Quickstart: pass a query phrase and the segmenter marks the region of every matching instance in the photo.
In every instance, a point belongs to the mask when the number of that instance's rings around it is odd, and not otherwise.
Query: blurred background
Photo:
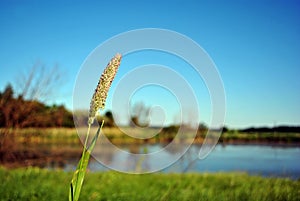
[[[79,105],[73,105],[72,100],[74,86],[82,65],[87,57],[96,47],[115,35],[135,29],[150,28],[169,29],[185,35],[200,45],[208,54],[214,62],[222,79],[226,94],[226,116],[224,125],[210,125],[211,111],[210,94],[201,77],[195,75],[185,62],[162,52],[148,51],[135,53],[124,57],[110,94],[114,92],[116,85],[127,72],[141,65],[155,63],[167,65],[184,76],[195,91],[201,113],[199,115],[186,105],[185,109],[190,115],[180,116],[176,98],[164,89],[152,86],[142,88],[135,93],[130,104],[130,115],[125,115],[121,112],[113,111],[111,97],[109,96],[106,109],[99,114],[98,121],[105,120],[103,132],[109,142],[129,153],[152,153],[163,148],[173,141],[181,125],[186,135],[180,142],[193,144],[183,157],[171,166],[161,171],[165,173],[208,172],[245,172],[251,175],[258,175],[268,178],[288,178],[294,180],[300,179],[300,95],[299,91],[300,85],[300,40],[299,1],[218,1],[212,2],[204,1],[67,1],[10,0],[12,1],[0,1],[0,157],[0,165],[9,171],[22,167],[37,167],[55,172],[62,170],[69,172],[75,169],[82,150],[82,145],[74,125],[73,113],[77,113],[75,120],[81,126],[76,129],[85,129],[89,102],[84,101]],[[99,172],[108,171],[110,165],[122,164],[124,171],[129,170],[144,172],[161,162],[142,158],[129,164],[103,142],[99,142],[94,154],[102,159],[102,165],[93,159],[89,165],[90,172]],[[202,160],[196,158],[209,128],[213,132],[222,132],[218,144],[208,157]],[[162,125],[161,116],[149,113],[154,105],[159,105],[165,109],[165,120]],[[180,146],[162,156],[168,158],[176,158],[181,151]],[[88,98],[92,96],[94,89],[87,89]],[[140,138],[129,137],[127,133],[133,133]],[[196,129],[195,136],[189,134]],[[156,134],[148,138],[150,132]]]

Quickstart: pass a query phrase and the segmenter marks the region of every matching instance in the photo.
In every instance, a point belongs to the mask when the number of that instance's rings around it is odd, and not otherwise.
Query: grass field
[[[130,201],[141,200],[145,201],[166,200],[174,201],[211,200],[229,200],[227,201],[242,200],[244,201],[251,200],[255,201],[260,200],[270,201],[279,200],[300,200],[300,180],[296,181],[282,178],[264,178],[257,176],[252,176],[242,173],[224,173],[210,174],[206,173],[202,174],[191,173],[187,174],[160,174],[160,173],[144,175],[130,175],[113,172],[97,173],[90,173],[89,171],[84,184],[80,200],[107,201],[113,200],[116,201]],[[56,201],[68,199],[68,189],[72,173],[60,171],[49,171],[35,168],[8,170],[0,167],[0,200],[26,200],[30,201],[39,200]]]
[[[17,142],[26,143],[80,143],[77,132],[75,128],[25,128],[23,129],[13,129],[5,132],[8,134],[8,138],[11,139],[11,136],[14,136]],[[150,128],[138,134],[136,129],[128,127],[122,128],[123,131],[130,134],[135,137],[131,137],[123,133],[120,129],[116,128],[109,128],[107,127],[103,129],[103,133],[113,142],[117,144],[124,143],[145,143],[145,140],[142,138],[146,138],[147,143],[159,143],[169,142],[176,136],[176,132],[172,133],[163,133],[159,135],[155,135],[158,130]],[[295,143],[300,144],[300,133],[248,133],[234,132],[231,131],[223,133],[220,137],[219,142],[224,143],[230,143],[234,142],[241,143],[261,142],[266,143],[270,142],[271,143]],[[195,143],[202,143],[204,139],[204,135],[197,135]],[[86,128],[79,128],[78,132],[85,136]],[[189,135],[187,132],[187,136],[186,140],[189,142],[194,139],[193,135]],[[97,128],[92,128],[91,133],[95,133]],[[5,133],[4,129],[0,129],[0,134]]]

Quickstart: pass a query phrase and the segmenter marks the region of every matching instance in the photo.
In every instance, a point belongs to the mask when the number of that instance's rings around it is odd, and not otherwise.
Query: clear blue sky
[[[227,101],[226,105],[227,109],[225,124],[232,128],[278,124],[300,124],[300,19],[300,1],[278,1],[274,0],[264,1],[214,1],[215,3],[208,1],[114,1],[65,1],[61,0],[45,1],[0,0],[0,89],[2,90],[8,82],[13,82],[19,73],[39,60],[49,66],[57,63],[65,73],[65,83],[61,88],[55,98],[57,104],[65,104],[68,108],[72,108],[72,93],[76,77],[81,65],[92,50],[104,41],[117,34],[134,29],[147,28],[158,28],[169,29],[183,34],[191,38],[203,47],[214,61],[219,71],[224,83]],[[209,120],[209,114],[203,114],[205,123]]]

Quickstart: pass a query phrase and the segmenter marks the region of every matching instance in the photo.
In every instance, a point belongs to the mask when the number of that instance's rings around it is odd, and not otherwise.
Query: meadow
[[[164,200],[181,201],[206,200],[226,200],[230,201],[239,200],[252,201],[262,200],[269,201],[280,200],[284,201],[289,200],[293,201],[300,200],[300,180],[297,181],[284,178],[265,178],[258,176],[250,176],[245,173],[215,173],[217,174],[204,173],[168,174],[158,173],[142,175],[134,175],[115,172],[106,172],[96,173],[88,172],[84,183],[80,200],[104,201],[115,200],[123,201],[128,200],[160,201]],[[54,200],[59,201],[68,199],[68,184],[72,176],[72,172],[56,171],[51,171],[43,169],[33,168],[28,168],[8,170],[4,168],[0,168],[0,200],[37,200],[41,201],[46,200]]]
[[[276,178],[248,175],[247,173],[235,172],[201,173],[158,173],[142,175],[133,175],[109,171],[107,172],[88,172],[80,196],[80,200],[150,200],[170,200],[174,201],[197,200],[300,200],[300,179],[294,180],[287,178]],[[80,156],[82,147],[75,128],[46,128],[42,129],[32,128],[25,129],[16,129],[2,132],[0,152],[6,154],[1,156],[13,156],[15,160],[14,166],[10,161],[3,160],[0,164],[0,200],[68,200],[69,185],[73,172],[60,169],[49,170],[45,168],[30,167],[35,164],[31,161],[38,161],[38,167],[45,167],[45,163],[71,158],[78,161]],[[252,133],[224,132],[220,139],[220,143],[283,143],[288,144],[299,143],[300,134],[296,133]],[[172,139],[173,133],[162,134],[149,140],[140,140],[129,137],[116,128],[104,128],[103,132],[113,143],[129,143],[129,144],[166,142]],[[203,136],[199,135],[194,143],[202,142]],[[38,145],[38,149],[31,149],[31,144]],[[127,132],[135,132],[132,128],[127,127]]]
[[[6,133],[9,139],[14,138],[17,142],[24,143],[64,143],[62,144],[71,143],[78,143],[80,142],[75,128],[25,128],[21,129],[12,129],[4,132],[5,129],[0,129],[0,134],[3,135]],[[149,132],[152,135],[159,130],[152,128],[148,128],[141,132],[135,128],[125,127],[121,130],[116,127],[108,128],[110,127],[104,127],[102,133],[106,135],[109,140],[116,144],[133,143],[147,143],[170,142],[177,135],[176,131],[166,132],[161,131],[161,132],[154,136],[149,138]],[[222,133],[219,140],[219,143],[271,143],[300,144],[300,133],[272,132],[250,132],[228,131]],[[192,140],[196,143],[202,143],[206,133],[197,133],[195,140],[193,134],[189,134],[187,130],[186,141],[190,142]],[[78,128],[78,132],[84,135],[86,128]],[[130,133],[135,137],[131,137],[124,133]],[[97,128],[92,128],[92,133],[96,131]],[[147,138],[145,139],[136,139],[138,138]]]

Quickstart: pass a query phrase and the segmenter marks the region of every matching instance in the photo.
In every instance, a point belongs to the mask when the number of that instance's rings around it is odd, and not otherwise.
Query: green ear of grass
[[[73,177],[71,181],[69,195],[69,201],[78,201],[80,194],[86,171],[89,161],[91,153],[94,147],[99,136],[99,135],[104,123],[104,120],[101,125],[98,129],[89,147],[87,149],[85,146],[81,158],[74,173]]]

